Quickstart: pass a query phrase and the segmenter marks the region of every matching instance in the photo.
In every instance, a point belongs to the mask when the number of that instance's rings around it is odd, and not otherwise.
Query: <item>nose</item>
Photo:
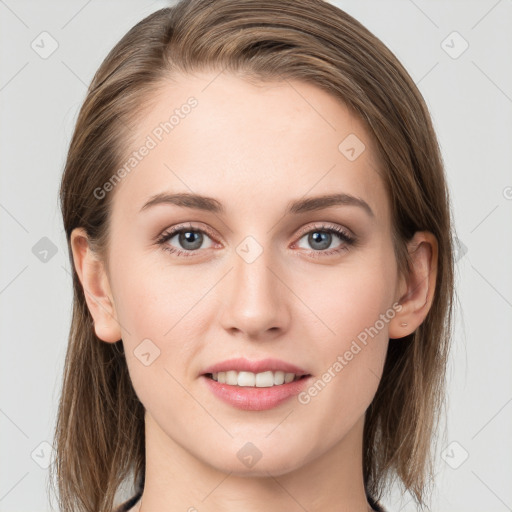
[[[285,284],[285,278],[275,261],[271,261],[270,252],[264,251],[255,261],[249,262],[237,254],[233,254],[234,266],[227,279],[222,290],[224,307],[220,314],[220,321],[224,329],[231,334],[256,340],[273,339],[287,330],[290,319],[290,312],[287,301],[291,293]]]

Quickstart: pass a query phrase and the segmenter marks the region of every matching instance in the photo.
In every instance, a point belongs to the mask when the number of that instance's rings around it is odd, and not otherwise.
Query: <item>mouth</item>
[[[243,371],[228,370],[228,371],[205,373],[204,376],[221,384],[226,384],[232,386],[265,388],[279,386],[311,377],[307,374],[279,371],[266,371],[258,373]]]
[[[201,380],[215,397],[235,408],[247,411],[260,411],[269,410],[283,404],[302,392],[311,382],[312,378],[311,374],[286,372],[282,371],[264,371],[257,373],[245,371],[226,370],[228,371],[208,372],[201,375]]]
[[[268,358],[257,360],[251,360],[243,357],[229,359],[212,365],[203,369],[201,375],[220,383],[234,386],[249,387],[268,387],[277,386],[293,382],[307,376],[311,376],[305,369],[284,360],[273,358]]]
[[[290,400],[310,384],[313,377],[306,370],[287,361],[270,357],[257,360],[253,360],[242,357],[235,357],[212,365],[203,369],[200,375],[201,380],[212,394],[222,401],[238,409],[249,411],[258,411],[269,410]]]

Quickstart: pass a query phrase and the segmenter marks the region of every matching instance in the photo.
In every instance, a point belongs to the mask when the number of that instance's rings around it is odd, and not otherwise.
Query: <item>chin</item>
[[[290,457],[290,450],[277,454],[274,450],[265,456],[265,450],[259,450],[253,445],[247,444],[236,452],[233,457],[226,458],[226,452],[220,453],[217,460],[205,461],[219,471],[241,477],[259,477],[278,476],[292,472],[301,466],[301,460],[295,457]]]

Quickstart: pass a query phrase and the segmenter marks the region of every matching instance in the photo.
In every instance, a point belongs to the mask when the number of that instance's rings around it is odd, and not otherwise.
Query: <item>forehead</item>
[[[151,195],[164,192],[184,192],[216,197],[225,204],[227,213],[236,214],[251,208],[260,208],[263,201],[270,209],[304,196],[343,192],[364,198],[378,214],[386,214],[387,200],[372,142],[363,124],[341,101],[314,85],[297,81],[254,83],[233,75],[214,73],[203,73],[192,76],[179,76],[163,84],[148,102],[148,106],[137,121],[136,137],[131,146],[133,166],[125,166],[128,174],[116,187],[115,209],[121,208],[125,217],[135,215]]]

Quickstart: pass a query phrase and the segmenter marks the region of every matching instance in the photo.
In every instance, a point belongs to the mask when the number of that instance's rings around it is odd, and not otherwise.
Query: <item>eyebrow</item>
[[[288,204],[285,215],[292,214],[298,214],[325,209],[334,206],[347,205],[361,207],[371,218],[376,216],[367,202],[362,199],[346,193],[336,193],[327,195],[315,196],[292,201]],[[221,215],[225,214],[225,209],[221,202],[214,198],[190,193],[160,193],[151,197],[141,208],[141,212],[153,206],[160,204],[170,204],[185,208],[196,209]]]

